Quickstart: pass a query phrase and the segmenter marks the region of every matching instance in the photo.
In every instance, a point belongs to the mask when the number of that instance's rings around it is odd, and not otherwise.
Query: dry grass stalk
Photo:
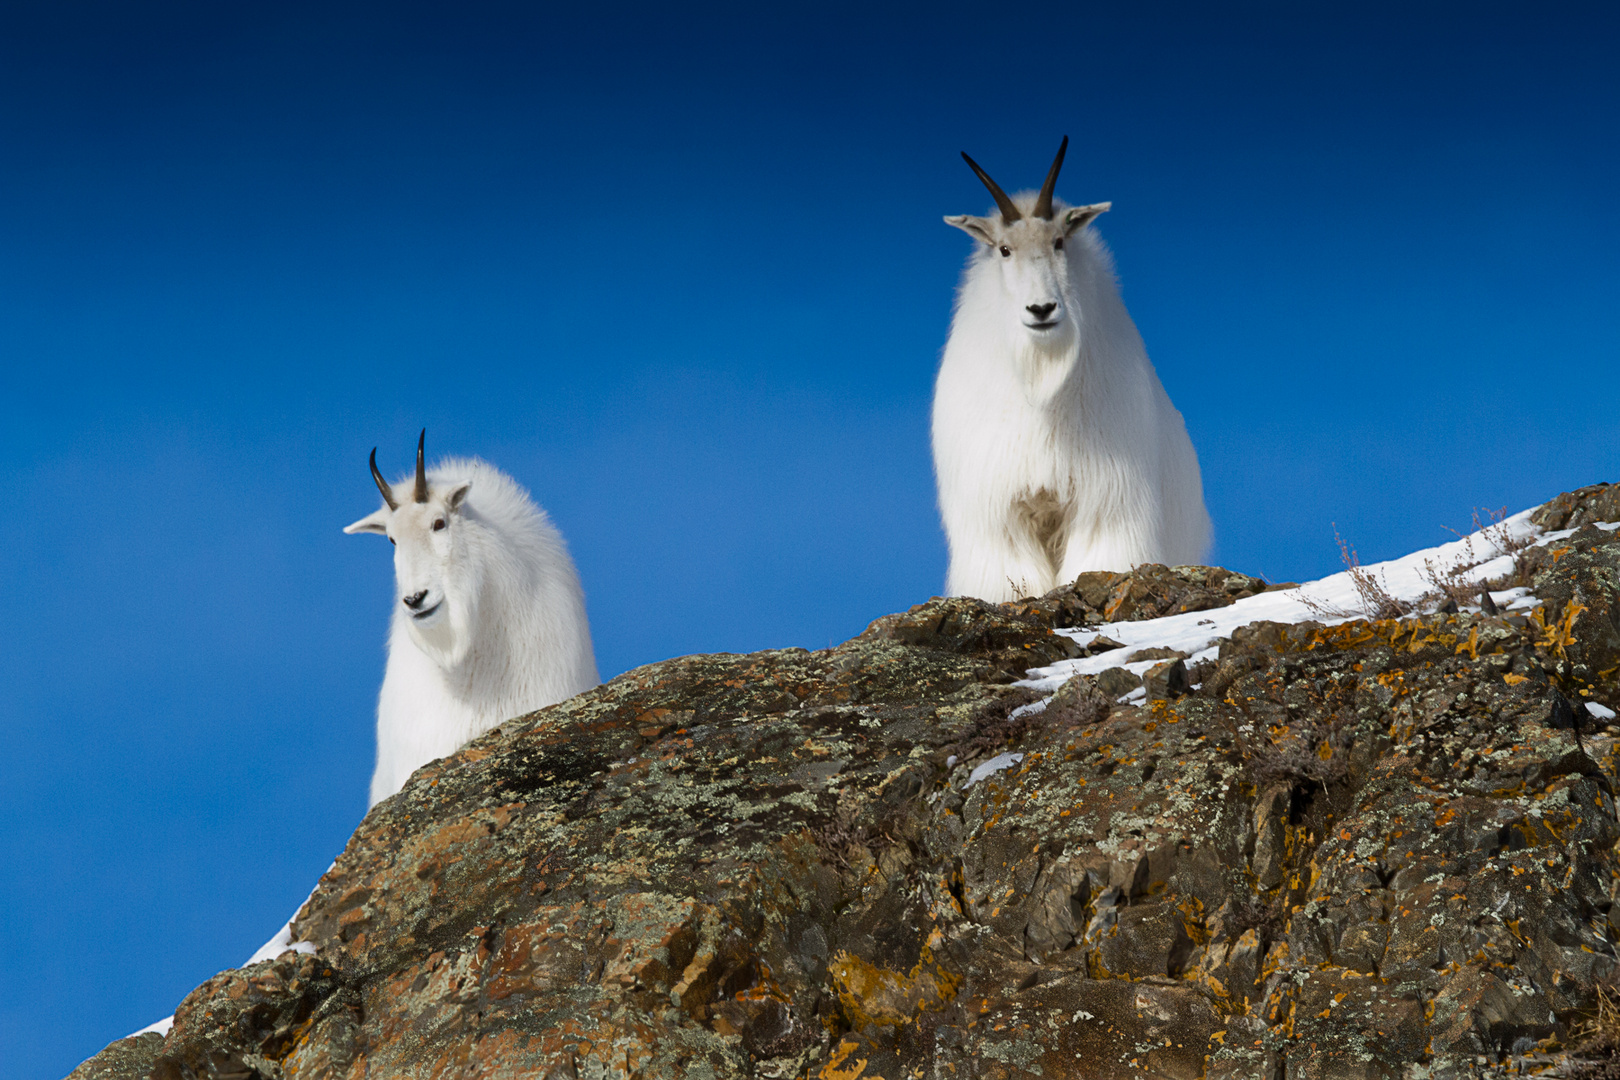
[[[1416,605],[1403,601],[1391,593],[1381,575],[1375,575],[1361,565],[1356,551],[1347,544],[1339,533],[1335,522],[1333,526],[1335,540],[1351,581],[1361,601],[1359,609],[1344,609],[1337,605],[1302,594],[1300,599],[1313,614],[1324,619],[1337,621],[1352,618],[1386,619],[1403,617],[1416,609]]]
[[[1430,586],[1421,597],[1408,601],[1392,595],[1381,575],[1375,575],[1360,564],[1356,551],[1343,540],[1334,524],[1334,535],[1344,564],[1361,602],[1358,609],[1347,609],[1304,595],[1300,600],[1318,617],[1335,620],[1363,617],[1373,619],[1399,618],[1421,611],[1478,605],[1481,589],[1502,589],[1525,583],[1530,569],[1525,554],[1534,544],[1534,537],[1516,537],[1507,523],[1506,507],[1483,512],[1476,508],[1472,512],[1472,531],[1465,535],[1448,529],[1463,540],[1462,555],[1448,567],[1426,557],[1419,576]],[[1469,572],[1504,555],[1514,557],[1514,570],[1489,580],[1473,580]],[[1480,537],[1490,550],[1483,553],[1475,550],[1474,540]]]
[[[1620,996],[1606,987],[1598,986],[1596,993],[1596,1004],[1592,1018],[1575,1026],[1572,1032],[1575,1043],[1574,1052],[1578,1060],[1571,1065],[1564,1074],[1574,1080],[1620,1080]]]
[[[1506,507],[1495,510],[1486,510],[1484,520],[1478,507],[1472,511],[1472,533],[1461,537],[1464,543],[1464,554],[1449,574],[1457,576],[1504,555],[1514,557],[1514,571],[1487,581],[1476,582],[1472,587],[1475,597],[1480,586],[1503,588],[1526,583],[1528,568],[1525,553],[1536,544],[1534,536],[1516,537],[1507,523]],[[1482,537],[1492,550],[1482,556],[1475,553],[1473,543],[1475,536]]]
[[[1412,612],[1413,605],[1394,596],[1388,589],[1382,575],[1375,575],[1361,565],[1356,551],[1347,545],[1338,532],[1335,523],[1334,528],[1335,540],[1351,580],[1362,602],[1363,608],[1368,618],[1377,619],[1400,618]]]
[[[1464,576],[1476,564],[1460,563],[1447,569],[1437,564],[1431,558],[1425,558],[1419,574],[1430,587],[1415,605],[1420,607],[1452,605],[1457,608],[1478,603],[1480,586]]]

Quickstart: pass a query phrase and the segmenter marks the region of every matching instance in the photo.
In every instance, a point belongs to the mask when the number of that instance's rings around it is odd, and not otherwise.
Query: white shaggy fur
[[[948,342],[944,349],[933,403],[932,440],[941,511],[949,546],[948,593],[998,601],[1041,594],[1089,570],[1124,570],[1141,563],[1193,564],[1205,556],[1211,536],[1197,458],[1180,416],[1157,378],[1135,326],[1118,293],[1110,252],[1088,223],[1110,204],[1072,208],[1055,201],[1050,220],[1034,216],[1034,193],[1013,197],[1023,217],[1009,224],[1001,216],[945,218],[979,240],[963,274]]]
[[[396,597],[388,643],[388,660],[377,708],[377,762],[370,790],[371,806],[398,791],[416,768],[453,751],[503,721],[572,696],[599,683],[581,585],[562,536],[519,484],[481,459],[448,458],[426,471],[428,500],[413,501],[410,477],[393,488],[397,509],[385,506],[343,530],[383,532],[395,543]]]

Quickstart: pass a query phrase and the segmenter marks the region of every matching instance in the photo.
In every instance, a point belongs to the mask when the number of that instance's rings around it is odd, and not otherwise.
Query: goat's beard
[[[467,660],[473,641],[472,630],[477,621],[477,604],[464,599],[458,590],[446,589],[443,593],[443,613],[427,625],[411,622],[407,629],[420,650],[447,673],[453,672]]]
[[[1078,333],[1073,320],[1070,316],[1050,332],[1034,332],[1020,324],[1014,332],[1011,351],[1019,385],[1032,406],[1041,407],[1051,402],[1069,378],[1078,359]]]

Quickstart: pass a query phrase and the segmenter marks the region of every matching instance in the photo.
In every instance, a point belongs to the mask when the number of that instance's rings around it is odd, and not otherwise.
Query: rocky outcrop
[[[1051,596],[1007,605],[940,599],[883,619],[837,649],[686,657],[638,669],[565,703],[509,723],[423,771],[367,816],[294,925],[316,951],[222,973],[186,997],[162,1046],[115,1044],[75,1075],[102,1077],[817,1077],[830,1080],[918,1077],[1342,1078],[1476,1076],[1550,1064],[1574,1045],[1615,970],[1616,729],[1585,707],[1620,701],[1620,542],[1602,528],[1615,488],[1573,492],[1556,525],[1580,530],[1519,562],[1544,605],[1530,615],[1439,614],[1334,625],[1252,624],[1222,644],[1217,664],[1163,660],[1146,701],[1127,706],[1079,675],[1043,704],[1016,684],[1025,670],[1081,653],[1056,627],[1219,607],[1266,585],[1220,569],[1146,567],[1131,575],[1091,575]]]
[[[1226,606],[1242,598],[1279,586],[1269,586],[1265,581],[1216,567],[1187,566],[1171,567],[1149,564],[1128,573],[1101,571],[1082,573],[1073,584],[1045,596],[1002,605],[1006,611],[1034,616],[1047,626],[1074,627],[1109,622],[1141,620]]]
[[[154,1033],[144,1033],[116,1041],[72,1072],[66,1080],[123,1080],[129,1078],[149,1076],[156,1060],[162,1053],[164,1036]]]

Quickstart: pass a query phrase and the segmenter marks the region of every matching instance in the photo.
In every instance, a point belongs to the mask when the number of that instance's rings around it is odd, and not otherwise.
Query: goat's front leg
[[[1071,534],[1067,541],[1057,577],[1058,584],[1068,584],[1083,573],[1094,571],[1126,572],[1145,562],[1153,561],[1143,538],[1128,528],[1098,528],[1079,534]]]
[[[951,539],[951,555],[947,586],[949,594],[975,597],[993,602],[1004,602],[1028,596],[1040,596],[1055,585],[1052,568],[1045,553],[1033,539],[1021,535],[1016,529],[1004,524],[1001,528],[976,531],[968,535],[954,534]]]

